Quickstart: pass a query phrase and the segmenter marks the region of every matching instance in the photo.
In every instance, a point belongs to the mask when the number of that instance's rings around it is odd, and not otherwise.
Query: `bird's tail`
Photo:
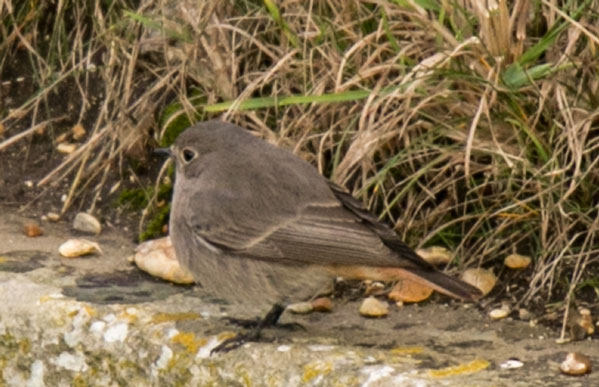
[[[449,296],[467,301],[474,301],[482,296],[482,292],[477,288],[459,279],[454,278],[434,269],[424,268],[409,268],[409,269],[390,267],[378,267],[340,265],[328,268],[334,275],[343,277],[349,279],[366,279],[382,281],[394,281],[406,279],[430,287],[439,292]]]

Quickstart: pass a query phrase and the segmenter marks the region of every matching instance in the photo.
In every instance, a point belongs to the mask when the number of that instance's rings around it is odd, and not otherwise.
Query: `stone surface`
[[[592,339],[555,346],[559,332],[515,320],[489,321],[484,310],[436,295],[426,304],[405,305],[402,309],[392,308],[384,319],[366,319],[357,314],[361,300],[336,300],[332,313],[303,315],[283,314],[283,322],[299,322],[306,330],[267,329],[263,334],[270,342],[247,344],[229,353],[210,355],[210,349],[239,330],[222,319],[226,316],[248,318],[256,316],[240,315],[234,306],[217,303],[202,294],[199,287],[175,285],[149,277],[127,261],[136,246],[123,237],[124,232],[105,229],[101,236],[90,238],[102,246],[104,254],[69,260],[60,257],[57,250],[62,242],[72,237],[69,223],[60,221],[45,229],[45,235],[28,239],[21,230],[26,220],[3,207],[0,226],[0,385],[17,386],[219,385],[322,386],[354,385],[369,386],[563,386],[599,385],[599,373],[591,372],[578,378],[561,374],[559,367],[568,352],[584,353],[594,362],[599,356],[599,345]],[[514,357],[525,363],[521,368],[505,369],[499,366]]]

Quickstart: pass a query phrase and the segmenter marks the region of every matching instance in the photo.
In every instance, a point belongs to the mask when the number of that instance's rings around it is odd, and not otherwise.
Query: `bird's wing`
[[[357,265],[403,267],[410,267],[414,264],[398,257],[379,234],[367,221],[355,213],[360,208],[365,218],[368,214],[357,200],[351,201],[352,208],[337,199],[334,195],[317,203],[311,202],[296,207],[295,211],[281,209],[290,207],[272,206],[268,200],[254,200],[248,203],[247,198],[241,198],[221,192],[202,190],[193,200],[198,215],[190,220],[190,225],[197,237],[217,249],[250,258],[261,259],[276,259],[280,262],[331,265]],[[221,202],[217,209],[201,203],[214,203],[214,200],[206,200],[206,196],[218,197]],[[395,233],[390,229],[386,228],[390,235]],[[370,223],[377,219],[371,215]],[[401,245],[411,252],[407,246]]]
[[[361,201],[356,199],[342,187],[330,181],[329,186],[338,200],[342,203],[344,207],[350,211],[362,221],[362,223],[378,236],[385,245],[397,253],[399,257],[408,260],[419,267],[427,269],[432,269],[433,265],[424,260],[418,255],[399,238],[396,232],[385,223],[381,221],[369,211],[364,206]]]
[[[271,260],[281,263],[322,265],[324,270],[349,278],[391,280],[406,278],[419,282],[451,296],[467,300],[475,300],[482,295],[477,288],[439,272],[402,242],[392,229],[365,210],[361,203],[340,187],[331,185],[334,195],[332,200],[304,205],[293,212],[266,210],[269,216],[259,216],[254,210],[265,210],[265,205],[251,206],[246,205],[241,206],[230,203],[220,210],[204,213],[204,219],[211,219],[212,227],[203,227],[201,222],[192,223],[195,237],[208,246],[238,256],[252,259]]]

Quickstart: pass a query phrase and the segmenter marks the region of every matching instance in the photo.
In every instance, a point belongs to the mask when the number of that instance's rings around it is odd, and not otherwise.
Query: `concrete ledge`
[[[387,318],[375,320],[361,318],[357,313],[359,302],[337,301],[333,313],[302,316],[284,315],[284,320],[298,322],[306,327],[305,331],[267,330],[266,335],[274,342],[249,344],[229,353],[210,356],[210,349],[237,331],[222,320],[222,316],[238,316],[233,306],[219,305],[203,299],[198,288],[173,285],[151,278],[130,265],[125,258],[133,253],[134,246],[117,232],[109,229],[93,239],[102,246],[105,254],[75,259],[60,258],[57,247],[74,234],[66,224],[42,224],[44,236],[28,239],[21,231],[25,218],[5,213],[0,220],[0,327],[0,385],[19,386],[189,385],[350,386],[432,386],[441,385],[460,386],[599,385],[597,373],[577,378],[562,376],[556,368],[568,351],[584,352],[596,362],[599,357],[599,347],[591,340],[559,346],[555,343],[556,333],[521,321],[491,321],[473,305],[434,303],[394,308]],[[514,356],[524,362],[524,368],[503,370],[501,364]]]

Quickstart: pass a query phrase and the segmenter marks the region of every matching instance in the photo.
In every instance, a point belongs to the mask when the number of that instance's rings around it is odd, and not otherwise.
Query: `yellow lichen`
[[[303,371],[303,376],[302,378],[304,383],[307,383],[311,381],[315,378],[321,375],[326,375],[331,372],[333,367],[330,363],[326,362],[319,361],[311,363],[305,365]]]
[[[201,319],[201,315],[197,313],[193,312],[185,312],[181,313],[158,313],[152,317],[152,323],[157,324],[168,322],[188,321],[189,320]]]
[[[390,353],[394,355],[406,355],[419,354],[423,352],[423,347],[417,346],[414,346],[410,347],[397,347],[390,350]]]
[[[466,374],[475,373],[483,370],[487,368],[490,364],[487,360],[481,359],[476,359],[471,362],[439,369],[435,370],[429,370],[428,373],[429,376],[435,378],[442,378]]]
[[[97,314],[97,310],[93,307],[87,304],[82,307],[86,310],[86,311],[90,317],[95,317]]]
[[[22,353],[27,354],[30,352],[31,348],[31,344],[29,339],[25,338],[19,342],[19,348]]]
[[[188,352],[193,354],[197,353],[199,347],[204,346],[208,341],[204,338],[196,338],[195,334],[191,332],[181,332],[172,337],[171,341],[174,343],[183,345],[187,350]]]
[[[138,319],[139,318],[137,314],[135,313],[131,313],[126,309],[122,311],[121,312],[118,316],[119,319],[122,319],[127,321],[127,322],[132,324],[136,322]]]

